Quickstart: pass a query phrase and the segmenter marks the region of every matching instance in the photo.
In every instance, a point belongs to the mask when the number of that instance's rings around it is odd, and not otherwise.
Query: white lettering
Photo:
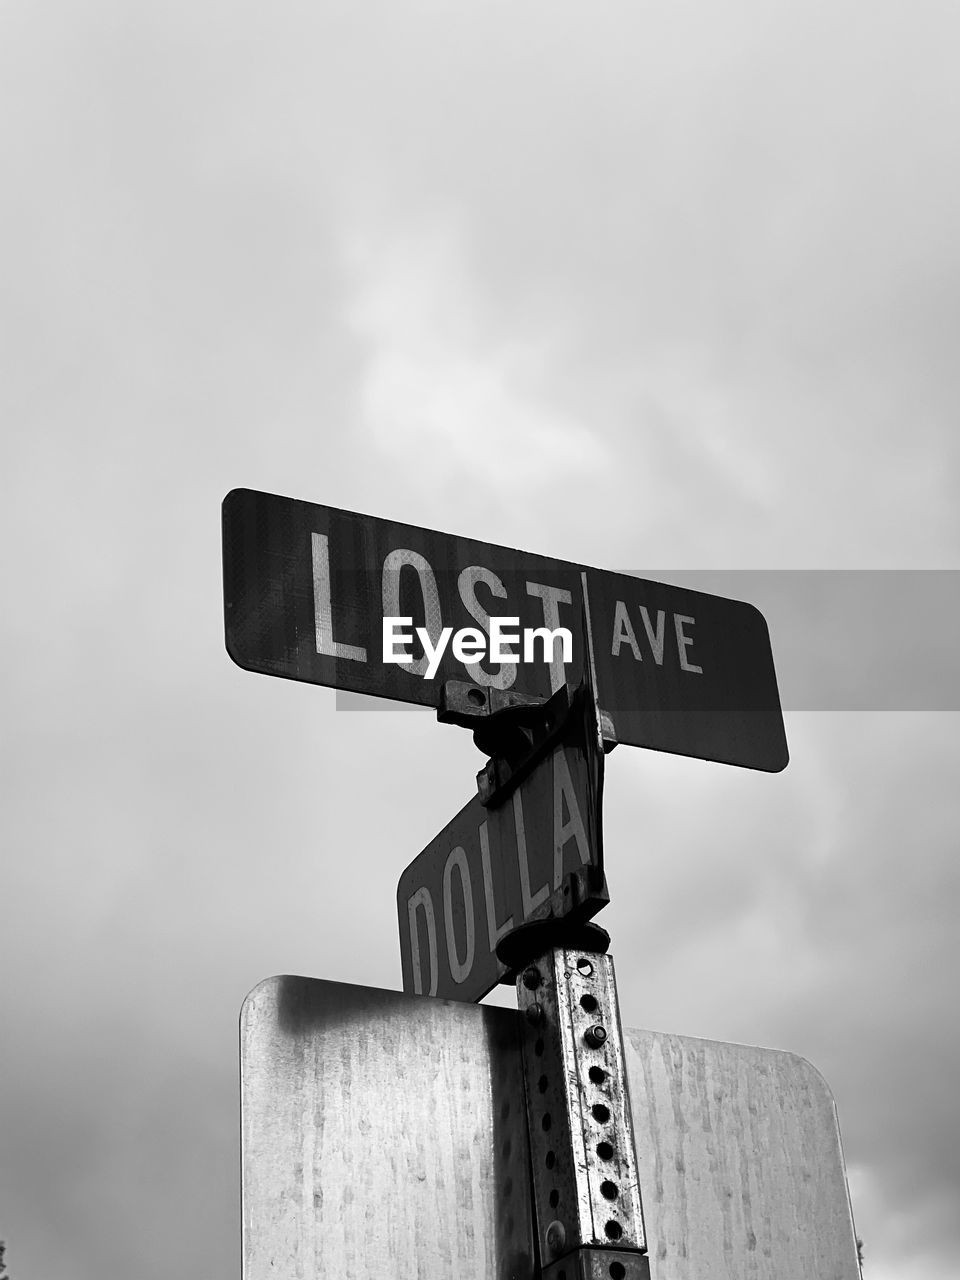
[[[475,628],[463,628],[454,635],[452,645],[452,653],[456,660],[468,666],[477,665],[485,650],[486,644],[485,632]],[[481,671],[472,673],[475,680]]]
[[[449,644],[455,658],[472,669],[484,654],[486,637],[480,629],[467,627],[456,632],[450,627],[441,627],[436,637],[425,627],[410,629],[412,617],[389,615],[382,619],[382,659],[385,664],[405,665],[420,671],[426,680],[435,678]],[[542,661],[551,662],[555,660],[556,639],[560,638],[563,661],[569,660],[572,652],[572,636],[568,629],[560,627],[552,634],[544,628],[527,628],[522,631],[524,661],[532,662],[536,659],[535,640],[540,637],[543,646]],[[521,642],[521,632],[507,630],[518,623],[518,618],[491,618],[490,659],[502,663],[504,658],[515,658],[502,647]],[[416,663],[405,647],[415,638],[420,642],[425,656]],[[551,652],[546,651],[548,639],[551,643]]]
[[[561,887],[563,876],[563,851],[569,839],[575,839],[581,864],[586,865],[591,858],[584,821],[578,805],[576,792],[570,773],[566,755],[562,747],[558,747],[553,753],[554,804],[554,889]],[[564,805],[569,817],[564,821]]]
[[[517,842],[518,858],[523,916],[527,920],[534,910],[547,900],[550,890],[549,883],[545,882],[535,893],[531,893],[530,884],[530,872],[522,808],[519,788],[513,792],[513,805]]]
[[[542,659],[553,664],[557,638],[561,643],[561,663],[572,662],[572,635],[568,628],[559,627],[552,631],[545,627],[541,628],[525,628],[523,635],[523,662],[533,662],[535,658],[535,641],[539,638],[542,643]]]
[[[436,579],[431,566],[421,554],[408,549],[397,549],[389,552],[384,561],[382,573],[382,611],[384,617],[399,617],[401,570],[407,566],[413,568],[418,576],[425,608],[426,630],[435,647],[439,640],[442,628],[442,617]],[[412,661],[405,667],[411,674],[424,677],[430,661],[426,655],[416,661]]]
[[[612,656],[619,656],[620,650],[624,641],[629,645],[636,660],[642,661],[642,656],[633,627],[630,621],[624,601],[617,600],[615,608],[614,633],[612,647]]]
[[[418,907],[422,907],[426,924],[430,967],[430,988],[427,994],[436,996],[438,988],[438,978],[436,924],[432,896],[427,888],[421,887],[408,899],[408,916],[410,936],[413,982],[415,994],[424,995],[424,987],[420,954],[420,940],[416,914]]]
[[[461,599],[469,614],[479,623],[485,634],[489,632],[490,615],[477,600],[476,589],[478,583],[483,583],[495,598],[505,599],[508,593],[501,579],[493,572],[482,566],[468,566],[459,574],[458,585]],[[491,687],[503,690],[512,687],[516,679],[517,669],[516,663],[504,663],[497,674],[490,674],[477,664],[475,670],[470,672],[471,678],[478,686]]]
[[[396,630],[412,624],[412,617],[384,617],[382,625],[382,637],[383,647],[382,658],[384,663],[393,664],[408,664],[413,662],[412,656],[405,651],[397,652],[396,647],[398,643],[404,646],[412,640],[412,633]]]
[[[416,633],[422,644],[428,661],[424,678],[433,679],[439,666],[443,654],[453,630],[450,626],[442,628],[435,647],[431,645],[431,637],[426,629],[418,627]]]
[[[684,632],[684,625],[688,624],[691,626],[695,625],[695,618],[679,615],[674,615],[675,628],[681,669],[692,672],[702,674],[702,667],[688,662],[685,650],[693,643],[692,637],[688,637]]]
[[[519,633],[506,631],[503,629],[511,626],[515,627],[519,625],[519,617],[508,617],[504,618],[492,617],[490,621],[490,660],[495,663],[516,662],[518,657],[515,653],[505,651],[501,646],[517,644],[520,639]]]
[[[496,922],[496,909],[488,829],[488,824],[485,819],[479,826],[479,836],[483,881],[485,897],[489,948],[491,952],[495,952],[496,944],[515,925],[512,913],[501,925]]]
[[[541,599],[545,627],[553,631],[560,627],[559,604],[572,604],[572,596],[570,591],[565,589],[528,581],[526,585],[527,595]],[[558,657],[554,648],[551,660],[551,692],[555,692],[565,684],[564,662],[569,661],[565,648],[562,655]]]
[[[349,645],[335,641],[333,637],[329,549],[327,535],[311,533],[315,618],[316,652],[320,654],[362,662],[368,661],[366,647]]]
[[[640,605],[640,613],[656,664],[662,666],[664,647],[664,630],[665,614],[663,610],[659,610],[657,614],[657,626],[655,632],[651,624],[650,619],[646,606]]]
[[[474,913],[471,881],[465,851],[458,845],[448,855],[443,872],[443,888],[444,918],[447,952],[451,974],[454,982],[460,984],[468,977],[473,966],[475,947]],[[461,884],[464,906],[465,930],[465,955],[461,962],[457,951],[452,893],[452,873],[455,868],[458,872]]]

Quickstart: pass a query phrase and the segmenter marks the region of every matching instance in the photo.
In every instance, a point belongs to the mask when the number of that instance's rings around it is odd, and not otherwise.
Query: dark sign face
[[[508,972],[494,954],[498,941],[516,927],[552,912],[556,917],[567,913],[562,889],[570,877],[586,867],[602,868],[601,812],[603,757],[596,740],[590,744],[581,714],[571,716],[563,741],[541,760],[504,802],[486,809],[475,796],[402,873],[397,896],[404,992],[470,1001],[479,1000]]]
[[[423,705],[438,706],[445,680],[470,681],[482,687],[545,697],[565,683],[577,684],[589,665],[599,701],[619,742],[771,771],[787,765],[787,750],[768,633],[762,615],[749,604],[291,499],[236,489],[223,502],[223,529],[226,641],[231,658],[246,669]]]
[[[774,772],[786,767],[788,754],[767,625],[760,611],[746,603],[619,574],[586,569],[598,702],[611,715],[616,741]]]

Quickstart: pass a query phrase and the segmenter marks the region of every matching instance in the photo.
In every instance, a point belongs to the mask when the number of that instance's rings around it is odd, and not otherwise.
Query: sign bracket
[[[539,698],[492,689],[483,689],[468,682],[448,681],[443,686],[437,718],[440,723],[451,723],[472,729],[475,745],[491,758],[477,776],[478,790],[483,807],[494,807],[503,803],[561,736],[578,701],[578,688],[565,684],[548,698]]]
[[[438,721],[476,729],[480,723],[488,721],[495,717],[499,719],[541,707],[547,699],[514,691],[479,686],[470,681],[456,680],[446,680],[442,685],[437,717]]]
[[[511,984],[521,969],[549,949],[557,947],[581,948],[602,953],[608,950],[611,938],[606,930],[591,921],[601,908],[609,903],[610,896],[602,866],[588,865],[568,874],[560,888],[555,891],[534,917],[511,930],[499,941],[495,949],[496,957],[509,971],[502,981]]]

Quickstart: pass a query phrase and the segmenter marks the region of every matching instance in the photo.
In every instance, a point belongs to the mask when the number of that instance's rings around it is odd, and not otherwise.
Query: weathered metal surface
[[[651,1272],[655,1280],[851,1280],[861,1280],[834,1101],[826,1081],[808,1061],[792,1053],[638,1030],[625,1031],[627,1069],[646,1222]]]
[[[647,1255],[611,1249],[590,1249],[584,1248],[544,1268],[540,1280],[651,1280]]]
[[[369,1280],[370,1276],[446,1280],[533,1280],[534,1270],[530,1180],[516,1012],[300,978],[274,978],[258,986],[245,1003],[241,1024],[244,1280]],[[794,1054],[626,1029],[623,1039],[652,1278],[663,1280],[860,1280],[833,1099],[820,1074]],[[601,1253],[589,1280],[604,1280]]]
[[[526,968],[517,981],[534,1191],[534,1208],[540,1254],[545,1266],[556,1263],[567,1258],[571,1277],[578,1262],[573,1255],[584,1248],[617,1249],[608,1259],[623,1268],[627,1251],[646,1251],[641,1201],[612,957],[554,948]]]
[[[476,795],[403,871],[396,891],[404,991],[470,1001],[480,1000],[508,971],[495,954],[499,942],[522,924],[551,914],[556,918],[574,913],[581,919],[596,913],[607,901],[602,874],[602,798],[604,758],[596,733],[593,707],[578,695],[557,743],[522,779],[502,802],[491,807]],[[593,870],[596,893],[577,894],[580,874]]]
[[[241,1019],[243,1280],[364,1280],[406,1277],[439,1280],[528,1280],[533,1274],[526,1130],[515,1016],[505,1011],[289,976],[266,980],[247,997]]]
[[[751,604],[252,490],[233,490],[222,503],[226,645],[231,657],[245,669],[438,708],[445,682],[454,680],[542,699],[593,668],[605,739],[770,771],[783,769],[787,751],[768,631],[763,617]],[[423,629],[435,649],[443,628],[490,630],[490,618],[515,618],[517,632],[565,627],[572,637],[572,660],[545,662],[538,642],[535,660],[502,663],[460,661],[448,643],[431,676],[424,648],[417,639],[410,642],[411,664],[399,665],[383,661],[383,617],[406,616]]]

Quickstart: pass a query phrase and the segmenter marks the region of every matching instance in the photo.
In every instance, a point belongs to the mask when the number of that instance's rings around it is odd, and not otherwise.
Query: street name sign
[[[448,679],[542,699],[590,671],[608,740],[768,771],[784,769],[788,756],[768,630],[760,612],[747,603],[253,490],[237,489],[222,504],[226,644],[230,657],[249,670],[437,708]],[[495,632],[504,632],[499,652],[513,660],[493,660]],[[571,639],[565,652],[562,631]]]
[[[596,740],[594,708],[577,698],[560,742],[537,763],[503,802],[486,808],[475,795],[403,872],[396,890],[404,992],[477,1002],[509,972],[496,956],[496,943],[518,926],[542,918],[556,906],[555,916],[567,915],[573,905],[570,881],[586,868],[595,868],[602,884],[602,815],[603,755]]]
[[[537,1272],[518,1012],[299,977],[276,977],[261,983],[246,999],[241,1016],[243,1280],[301,1276],[308,1280],[367,1280],[371,1277],[416,1277],[421,1280],[527,1280]],[[662,1280],[861,1280],[833,1095],[819,1072],[795,1054],[644,1030],[624,1029],[625,1062],[651,1276]],[[557,1221],[572,1210],[558,1196]]]

